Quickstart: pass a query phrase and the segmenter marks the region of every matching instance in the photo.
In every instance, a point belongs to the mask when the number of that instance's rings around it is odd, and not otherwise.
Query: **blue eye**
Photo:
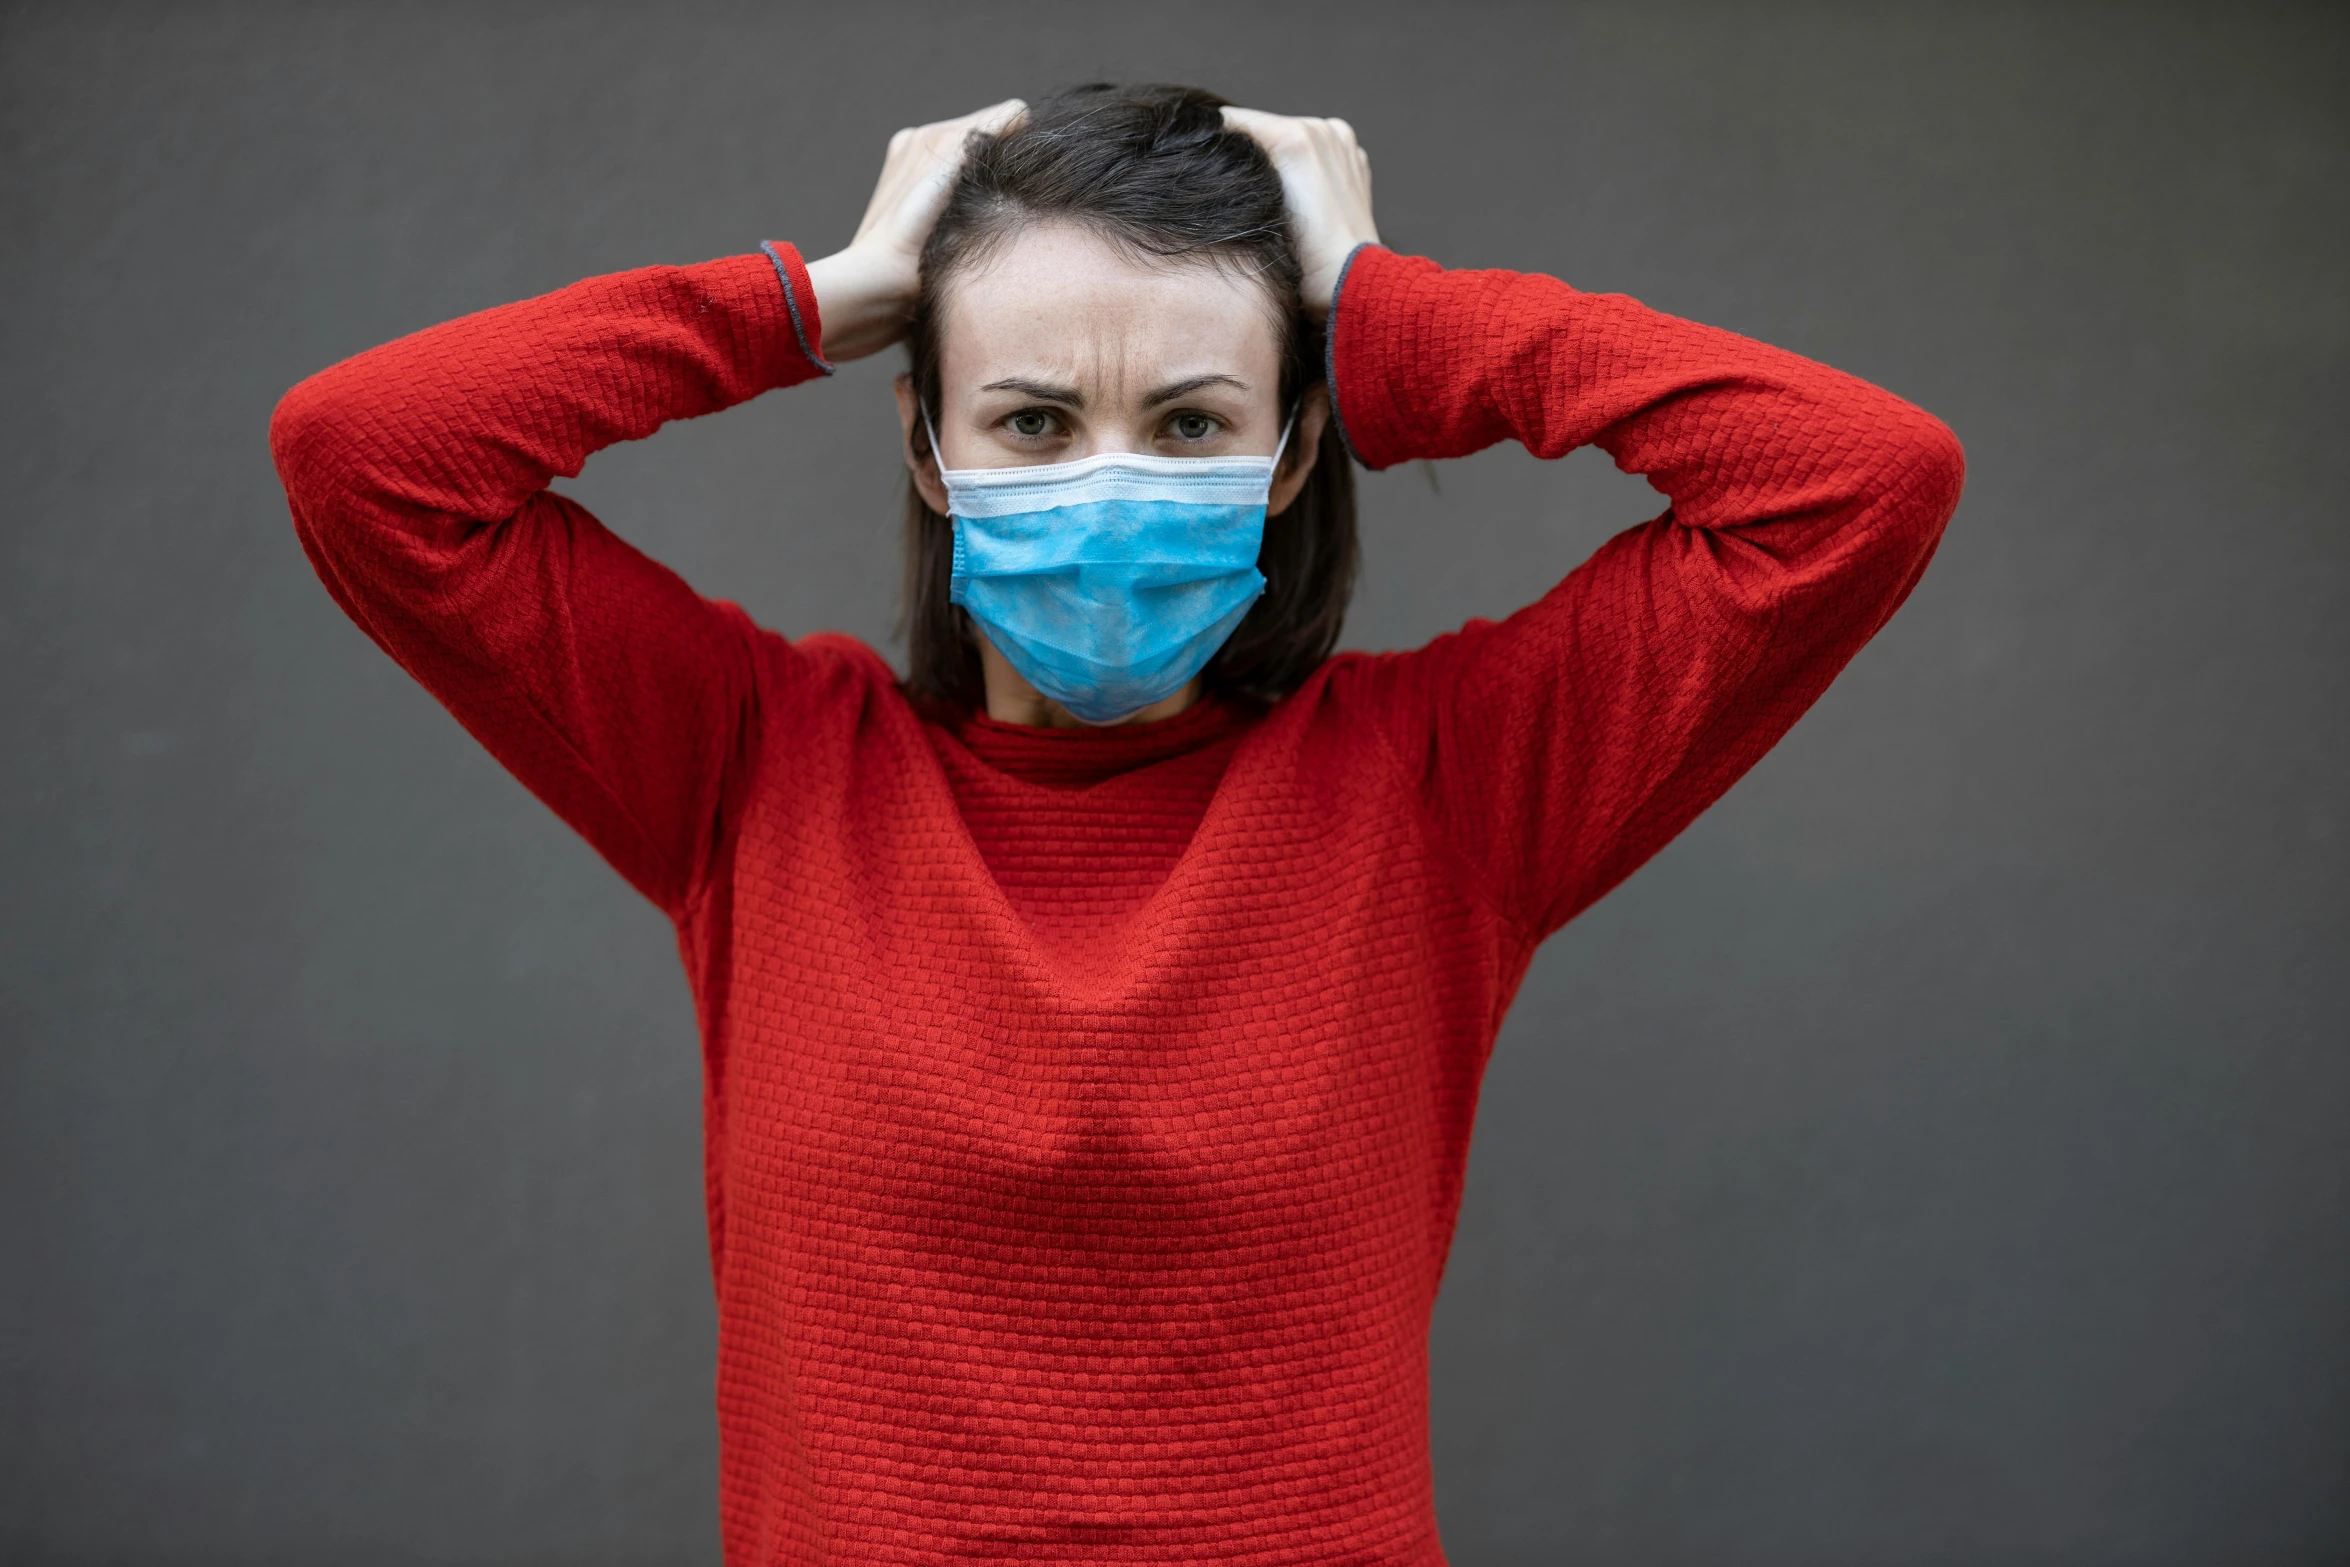
[[[1052,415],[1041,410],[1024,410],[1011,416],[1008,423],[1014,433],[1025,438],[1036,438],[1050,433],[1052,425]]]
[[[1217,421],[1207,415],[1195,413],[1180,414],[1171,422],[1175,433],[1183,439],[1196,441],[1205,439],[1214,433],[1218,427]]]

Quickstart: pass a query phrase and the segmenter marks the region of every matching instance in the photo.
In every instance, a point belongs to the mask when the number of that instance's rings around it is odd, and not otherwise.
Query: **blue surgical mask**
[[[1191,458],[1115,453],[1044,466],[942,471],[955,535],[951,593],[1021,676],[1080,720],[1097,725],[1117,722],[1179,691],[1228,639],[1266,586],[1257,565],[1272,476],[1289,431],[1273,456]]]

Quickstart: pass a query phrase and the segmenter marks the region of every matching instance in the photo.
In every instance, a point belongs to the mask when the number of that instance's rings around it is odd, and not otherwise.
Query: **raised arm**
[[[1509,438],[1547,459],[1593,443],[1667,496],[1669,511],[1615,538],[1538,602],[1499,624],[1479,621],[1416,652],[1341,663],[1328,691],[1384,736],[1465,874],[1533,936],[1549,933],[1631,873],[1714,801],[1785,733],[1913,588],[1959,499],[1964,455],[1946,426],[1870,384],[1763,344],[1664,315],[1625,297],[1583,294],[1552,278],[1498,271],[1452,272],[1378,247],[1368,161],[1345,122],[1225,111],[1264,145],[1281,172],[1300,252],[1306,308],[1327,313],[1332,404],[1348,444],[1367,466],[1467,454]]]
[[[1432,821],[1474,877],[1536,936],[1556,928],[1632,872],[1700,814],[1779,739],[1901,603],[1920,576],[1960,495],[1964,456],[1941,422],[1868,383],[1755,341],[1660,314],[1622,296],[1583,294],[1552,278],[1496,271],[1454,272],[1370,246],[1354,253],[1333,312],[1334,400],[1348,441],[1368,466],[1465,454],[1509,438],[1547,459],[1593,443],[1670,499],[1666,513],[1613,539],[1539,601],[1498,624],[1478,621],[1415,652],[1368,661],[1335,684],[1361,700],[1421,789]]]
[[[795,248],[776,242],[749,256],[614,275],[438,326],[353,358],[301,383],[279,405],[271,441],[303,544],[337,602],[508,767],[650,897],[675,912],[690,900],[723,829],[731,770],[750,753],[755,660],[797,657],[755,631],[737,608],[706,600],[547,487],[555,475],[573,476],[596,450],[821,374],[894,341],[913,298],[917,258],[968,134],[1019,111],[1014,103],[896,135],[867,216],[850,246],[805,268]]]
[[[337,603],[525,784],[570,822],[641,891],[673,912],[689,898],[712,845],[728,763],[746,739],[756,634],[738,609],[706,600],[546,486],[601,448],[826,372],[813,296],[796,251],[778,243],[755,255],[592,278],[555,293],[449,322],[359,355],[303,381],[279,404],[271,442],[302,542]]]

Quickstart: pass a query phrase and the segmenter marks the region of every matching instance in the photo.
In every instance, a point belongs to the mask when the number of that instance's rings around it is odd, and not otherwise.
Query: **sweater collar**
[[[1254,703],[1205,695],[1182,713],[1159,722],[1083,728],[1036,727],[997,721],[980,712],[964,716],[953,729],[956,739],[982,763],[1027,782],[1057,788],[1084,788],[1131,771],[1201,750],[1248,727],[1263,711]]]

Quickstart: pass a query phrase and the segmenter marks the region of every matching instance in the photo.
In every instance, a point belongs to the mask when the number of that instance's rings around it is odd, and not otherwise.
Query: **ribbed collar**
[[[980,761],[1006,774],[1047,787],[1074,789],[1089,787],[1121,774],[1203,749],[1254,724],[1263,709],[1251,702],[1204,696],[1181,714],[1159,722],[1092,728],[1048,728],[1005,723],[978,713],[967,717],[952,729],[956,739]]]

